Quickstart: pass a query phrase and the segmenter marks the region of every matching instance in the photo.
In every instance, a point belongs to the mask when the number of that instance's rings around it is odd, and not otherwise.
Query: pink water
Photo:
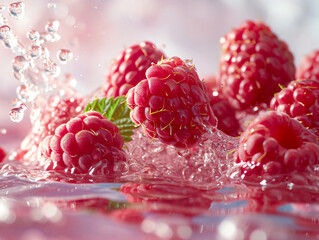
[[[288,177],[283,184],[281,175],[276,179],[268,179],[257,184],[244,182],[232,174],[232,150],[236,147],[238,139],[230,137],[218,131],[213,134],[207,134],[207,140],[198,147],[188,150],[178,150],[155,141],[149,141],[137,129],[132,141],[125,146],[129,157],[125,172],[115,178],[108,178],[104,176],[92,176],[41,170],[37,162],[35,153],[30,151],[28,157],[22,161],[7,161],[0,164],[0,240],[5,239],[37,240],[48,239],[191,239],[245,240],[294,239],[319,239],[319,174],[301,177],[308,179],[312,183],[306,186],[292,183]],[[1,141],[6,147],[19,148],[20,142],[30,130],[30,123],[23,121],[15,125],[7,124],[7,132],[4,134],[6,141]],[[46,107],[47,99],[35,102],[31,100],[25,102],[30,110],[24,110],[34,117],[33,122],[35,124],[38,111]],[[60,96],[56,90],[61,87],[48,91],[44,90],[42,76],[31,71],[31,78],[34,85],[41,86],[42,92]],[[64,80],[53,71],[48,80],[56,83]],[[33,144],[33,130],[25,141],[24,145]],[[65,92],[76,99],[78,96],[68,88],[64,88]],[[64,51],[62,58],[68,58],[68,52]],[[13,150],[10,158],[17,160]],[[32,130],[39,129],[43,126],[33,126]]]

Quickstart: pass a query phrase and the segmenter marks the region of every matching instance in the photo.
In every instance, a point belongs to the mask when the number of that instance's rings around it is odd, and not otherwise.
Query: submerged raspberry
[[[307,170],[313,170],[314,165],[319,163],[319,147],[317,138],[306,129],[297,120],[290,118],[287,114],[271,111],[262,114],[251,123],[242,135],[240,139],[239,146],[234,156],[235,163],[239,165],[241,177],[243,178],[255,177],[260,180],[265,176],[295,172],[303,172]]]
[[[309,79],[318,80],[319,82],[319,50],[315,50],[303,58],[302,62],[301,63],[297,69],[296,74],[296,79]]]
[[[290,81],[294,79],[295,71],[293,54],[289,51],[287,44],[278,38],[271,30],[268,26],[261,22],[246,21],[238,27],[234,29],[221,39],[222,53],[219,69],[219,76],[218,80],[224,94],[228,97],[231,104],[237,109],[245,110],[255,107],[267,106],[274,94],[280,90],[279,85],[287,85]]]
[[[146,79],[141,81],[138,85],[128,91],[127,98],[127,104],[132,109],[131,116],[132,120],[138,125],[142,125],[148,137],[160,139],[163,143],[171,144],[177,147],[187,148],[199,142],[202,136],[205,131],[205,127],[216,126],[215,118],[211,110],[206,89],[203,83],[199,78],[193,66],[176,57],[170,59],[166,59],[160,62],[156,65],[152,65],[146,72]]]
[[[62,170],[77,173],[89,173],[95,175],[109,175],[117,172],[121,172],[123,166],[126,160],[126,155],[122,149],[124,142],[116,125],[104,117],[99,113],[91,111],[80,115],[61,125],[55,130],[55,134],[47,136],[41,143],[39,155],[42,164],[46,170]]]
[[[270,104],[270,108],[279,112],[283,112],[294,118],[303,124],[306,128],[311,130],[313,132],[319,137],[319,81],[315,80],[297,80],[290,83],[287,88],[282,89],[279,93],[274,96]]]
[[[128,90],[136,85],[145,78],[145,73],[148,67],[150,67],[152,63],[156,63],[160,60],[165,57],[164,53],[158,49],[153,43],[149,42],[143,42],[129,47],[119,54],[115,60],[111,65],[106,76],[106,80],[103,86],[104,91],[106,97],[114,97],[127,95],[126,94]]]

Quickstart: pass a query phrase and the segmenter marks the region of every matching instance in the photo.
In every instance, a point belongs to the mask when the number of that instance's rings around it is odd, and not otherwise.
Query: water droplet
[[[60,49],[57,54],[57,56],[60,61],[60,63],[65,64],[70,61],[73,57],[73,53],[69,50],[65,49]]]
[[[43,47],[42,49],[42,53],[41,57],[48,60],[50,57],[50,53],[47,47]]]
[[[38,90],[37,86],[31,85],[27,87],[26,85],[22,85],[18,87],[16,91],[17,91],[17,95],[19,99],[23,102],[30,102],[34,100],[38,94],[39,93]],[[21,104],[20,105],[21,107]]]
[[[29,53],[32,58],[36,59],[40,57],[42,52],[42,50],[40,46],[34,45],[32,47],[31,45],[30,51]]]
[[[3,40],[8,37],[11,32],[11,30],[9,26],[5,25],[4,25],[0,27],[0,40]]]
[[[55,64],[55,63],[51,61],[47,61],[44,65],[45,66],[45,70],[46,74],[51,75],[55,77],[57,77],[60,73],[60,67]]]
[[[46,26],[45,27],[46,31],[48,31],[50,33],[54,33],[58,31],[60,24],[60,22],[56,20],[48,22]]]
[[[10,16],[14,17],[19,19],[23,17],[24,13],[25,6],[24,2],[16,2],[11,4],[10,4],[9,8],[8,8]]]
[[[25,58],[24,56],[16,56],[12,62],[13,69],[15,72],[22,73],[27,69],[28,69],[29,65],[29,63]]]
[[[20,108],[12,108],[9,113],[10,120],[14,122],[21,122],[24,116],[24,109]]]
[[[5,9],[5,5],[1,4],[0,5],[0,11],[3,11]]]
[[[27,33],[27,37],[32,41],[36,40],[40,38],[40,35],[38,31],[32,30]]]
[[[13,49],[18,46],[18,41],[16,36],[11,34],[7,34],[9,35],[7,37],[3,39],[3,42],[6,47],[10,49]]]

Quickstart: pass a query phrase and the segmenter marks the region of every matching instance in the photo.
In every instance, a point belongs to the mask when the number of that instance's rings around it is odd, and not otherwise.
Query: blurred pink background
[[[294,55],[296,66],[300,63],[302,56],[319,47],[319,16],[316,11],[319,7],[319,1],[305,0],[257,0],[253,1],[245,0],[145,0],[108,0],[104,1],[94,0],[43,1],[35,0],[26,0],[25,16],[19,20],[8,16],[6,7],[1,13],[8,18],[9,24],[21,42],[29,47],[30,43],[25,34],[31,30],[43,31],[47,22],[52,19],[60,21],[60,27],[58,32],[61,36],[61,41],[47,44],[53,60],[59,63],[55,56],[59,49],[64,48],[71,50],[74,56],[71,62],[65,65],[61,65],[62,74],[71,73],[77,81],[76,89],[83,94],[87,94],[101,85],[104,80],[104,76],[111,61],[121,51],[126,47],[144,40],[151,41],[164,50],[168,56],[178,56],[185,59],[193,59],[201,78],[217,73],[220,51],[219,38],[246,19],[257,19],[266,22],[280,38],[286,41]],[[8,151],[18,146],[22,138],[30,129],[29,118],[25,117],[21,123],[14,123],[9,120],[8,113],[11,108],[11,102],[16,96],[16,89],[20,82],[13,77],[11,63],[15,55],[0,43],[0,145]],[[0,4],[7,6],[14,1],[2,0]]]

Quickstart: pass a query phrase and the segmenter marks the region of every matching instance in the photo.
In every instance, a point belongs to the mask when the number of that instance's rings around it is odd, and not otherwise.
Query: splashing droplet
[[[55,77],[59,76],[60,72],[60,67],[55,64],[55,63],[51,61],[47,61],[44,65],[46,74],[51,75],[54,77]]]
[[[25,6],[24,2],[14,2],[16,3],[11,3],[8,9],[9,11],[10,16],[20,19],[21,18],[24,16],[24,12]]]
[[[6,39],[9,35],[10,33],[11,35],[11,30],[9,26],[5,25],[4,25],[0,27],[0,40],[2,40]]]
[[[27,68],[28,70],[29,64],[29,63],[25,58],[24,56],[16,56],[12,62],[13,70],[18,73],[23,73]]]
[[[60,61],[60,63],[65,64],[70,61],[73,57],[73,53],[69,50],[65,49],[62,49],[58,51],[57,56]]]
[[[36,59],[40,57],[42,52],[42,50],[40,46],[34,45],[32,46],[31,47],[29,53],[32,58]]]
[[[14,122],[21,122],[24,116],[24,109],[19,107],[17,108],[12,108],[9,113],[10,120]]]
[[[40,38],[40,35],[38,31],[32,30],[27,33],[27,37],[32,41],[34,41]]]
[[[6,38],[3,39],[3,42],[6,47],[10,49],[13,49],[18,46],[18,41],[16,36],[12,34],[8,34]]]
[[[48,31],[50,33],[56,33],[58,31],[60,24],[60,22],[56,20],[48,22],[45,28],[47,32]]]
[[[18,87],[16,91],[17,91],[17,95],[19,99],[23,102],[32,102],[36,97],[39,93],[37,86],[33,85],[28,86],[28,88],[26,85],[22,85]]]

